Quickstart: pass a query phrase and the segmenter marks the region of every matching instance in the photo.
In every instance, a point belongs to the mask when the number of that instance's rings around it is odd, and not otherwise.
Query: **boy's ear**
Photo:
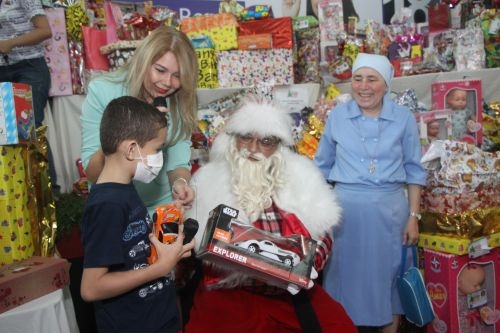
[[[124,140],[121,145],[122,150],[124,153],[125,158],[126,158],[129,160],[134,160],[136,156],[137,152],[136,153],[137,147],[137,142],[133,140]]]

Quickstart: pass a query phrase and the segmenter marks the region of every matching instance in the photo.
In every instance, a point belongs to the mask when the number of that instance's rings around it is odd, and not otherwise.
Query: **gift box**
[[[45,43],[45,56],[47,64],[50,70],[51,79],[51,83],[49,92],[49,96],[61,96],[72,95],[73,92],[72,87],[67,34],[64,8],[47,8],[45,11],[47,17],[52,31],[52,38]]]
[[[58,258],[34,256],[28,259],[0,267],[0,313],[7,311],[51,292],[69,285],[69,264],[67,260]]]
[[[477,239],[471,239],[459,237],[454,234],[437,234],[421,232],[419,235],[419,239],[418,246],[428,249],[453,254],[460,255],[469,254],[469,246]],[[487,243],[490,248],[500,247],[500,233],[495,233],[486,237],[485,236]]]
[[[316,242],[309,238],[297,235],[293,235],[289,237],[279,237],[248,225],[237,222],[238,210],[225,205],[219,205],[210,212],[209,219],[201,241],[198,257],[206,261],[232,268],[237,271],[275,286],[286,288],[291,283],[306,288],[310,280],[310,275],[313,265]]]
[[[272,34],[268,33],[263,33],[265,34],[243,35],[238,36],[238,49],[243,50],[269,49],[273,48],[272,41]]]
[[[462,80],[438,81],[432,83],[431,88],[431,94],[432,108],[436,110],[449,109],[453,111],[451,114],[452,121],[451,126],[453,139],[477,145],[482,144],[482,83],[480,79],[464,79]]]
[[[241,50],[223,51],[217,53],[217,68],[219,83],[219,87],[223,88],[240,87],[247,87],[264,82],[270,83],[272,82],[276,85],[288,85],[293,83],[293,57],[291,49],[271,49],[267,50],[255,50],[245,51]]]
[[[182,19],[180,27],[180,30],[190,37],[202,34],[210,37],[214,45],[216,51],[237,49],[238,45],[237,40],[238,34],[237,27],[238,25],[236,17],[232,14],[228,13],[221,13],[219,14],[212,14],[199,16],[189,17]]]
[[[426,211],[434,213],[451,214],[457,214],[468,211],[480,209],[485,209],[500,206],[500,186],[493,186],[487,187],[483,186],[473,192],[447,193],[445,188],[437,187],[426,187],[422,190],[421,197],[421,211]]]
[[[266,34],[272,34],[272,48],[284,48],[291,49],[293,44],[293,40],[292,17],[282,17],[280,18],[272,18],[257,20],[239,22],[239,36]]]
[[[427,290],[432,302],[436,317],[427,327],[427,332],[431,333],[462,332],[497,332],[500,328],[500,307],[498,303],[500,299],[500,289],[498,288],[500,271],[500,248],[495,248],[489,253],[480,257],[471,259],[466,255],[460,255],[448,254],[424,248],[424,259],[425,281]]]
[[[500,232],[500,206],[482,209],[478,209],[454,214],[448,214],[428,212],[422,212],[422,216],[419,228],[421,232],[436,233],[449,233],[454,234],[460,237],[469,238],[484,236],[497,232]]]
[[[31,141],[35,139],[35,127],[32,98],[32,93],[30,85],[20,83],[0,82],[0,145]]]
[[[452,140],[451,119],[451,110],[446,109],[444,110],[435,110],[417,113],[415,115],[419,128],[421,145],[423,152],[427,151],[430,143],[436,140]]]
[[[114,70],[120,67],[126,63],[133,55],[137,46],[142,42],[137,40],[131,40],[127,41],[119,41],[105,45],[100,48],[100,52],[107,57],[110,66],[110,70]]]

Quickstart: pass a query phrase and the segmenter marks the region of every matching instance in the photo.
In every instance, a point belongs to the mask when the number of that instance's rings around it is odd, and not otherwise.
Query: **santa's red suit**
[[[226,333],[241,332],[255,333],[262,332],[303,332],[290,294],[285,291],[279,295],[272,296],[250,291],[245,287],[240,288],[233,279],[230,288],[207,289],[203,279],[196,292],[185,333],[208,332]],[[313,239],[319,240],[330,234],[333,227],[338,223],[341,210],[330,187],[325,181],[319,171],[310,160],[291,151],[286,147],[280,147],[285,163],[284,175],[285,183],[272,197],[273,202],[281,211],[295,215]],[[232,189],[231,166],[224,155],[231,141],[231,135],[222,132],[216,139],[211,151],[210,162],[196,171],[191,183],[196,193],[196,198],[190,210],[186,211],[186,217],[196,218],[200,225],[196,238],[196,247],[200,246],[210,211],[221,203],[239,210],[238,221],[251,225],[253,221],[249,221],[244,210],[239,205]],[[335,301],[316,283],[307,293],[321,328],[322,332],[356,332],[354,325],[340,304]],[[253,132],[262,136],[271,135],[277,136],[287,143],[274,127],[260,134],[255,126]],[[252,128],[251,122],[247,122],[245,128]],[[323,269],[323,263],[316,269]],[[210,275],[215,271],[210,268]],[[221,268],[226,271],[226,267]]]

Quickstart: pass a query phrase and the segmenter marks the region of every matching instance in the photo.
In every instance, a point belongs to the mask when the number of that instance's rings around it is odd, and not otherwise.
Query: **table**
[[[0,314],[0,331],[3,333],[79,333],[70,292],[68,288],[64,288],[55,291],[24,304],[20,306]]]

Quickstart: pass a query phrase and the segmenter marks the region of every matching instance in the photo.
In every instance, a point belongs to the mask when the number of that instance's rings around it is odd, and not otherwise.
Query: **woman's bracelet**
[[[182,177],[178,177],[180,178],[176,178],[173,183],[172,186],[173,188],[173,186],[177,181],[181,181],[186,185],[188,185],[188,181],[184,178]]]

